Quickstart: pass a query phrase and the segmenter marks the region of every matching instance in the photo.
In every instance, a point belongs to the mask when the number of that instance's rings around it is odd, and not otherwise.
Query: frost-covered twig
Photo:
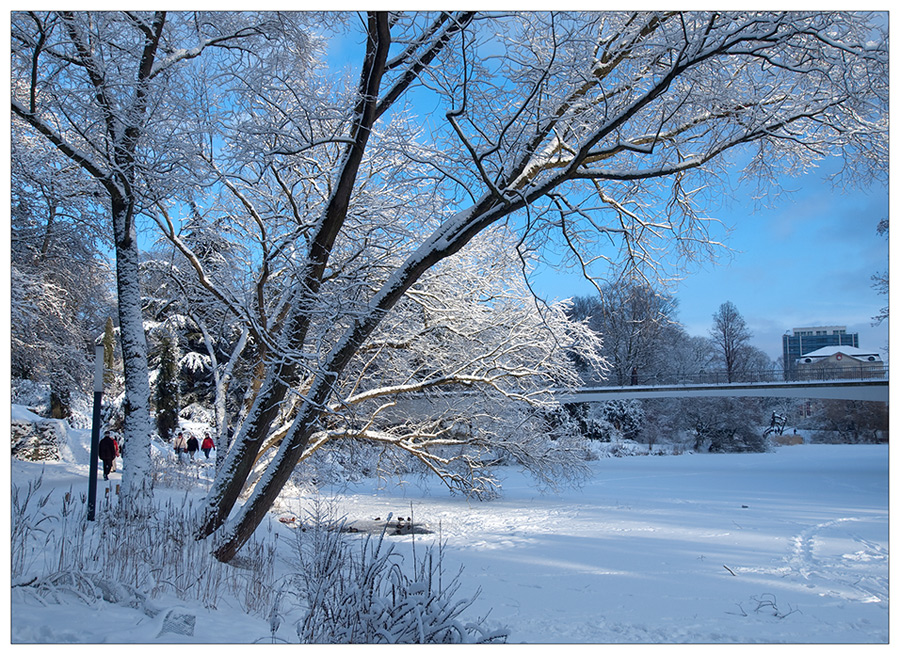
[[[759,596],[750,597],[757,605],[754,611],[757,613],[764,612],[769,612],[775,617],[781,619],[785,618],[796,612],[801,611],[788,605],[788,611],[784,611],[779,609],[775,595],[767,592]]]

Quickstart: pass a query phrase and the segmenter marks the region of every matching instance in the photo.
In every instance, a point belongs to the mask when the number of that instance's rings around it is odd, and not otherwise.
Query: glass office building
[[[803,355],[827,346],[851,346],[855,348],[859,347],[858,333],[847,333],[845,326],[822,326],[818,327],[808,327],[794,328],[783,336],[783,363],[786,380],[796,379],[796,360]]]

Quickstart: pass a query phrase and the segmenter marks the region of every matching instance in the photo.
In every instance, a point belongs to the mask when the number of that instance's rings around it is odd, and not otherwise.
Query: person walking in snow
[[[182,453],[186,451],[187,447],[187,442],[182,432],[179,432],[176,437],[173,443],[174,450],[176,454],[178,461],[181,462],[182,460]]]
[[[199,443],[196,437],[192,433],[187,441],[187,451],[189,455],[191,460],[193,460],[197,451],[199,450]]]
[[[103,479],[107,481],[116,455],[116,450],[115,443],[108,432],[106,432],[103,439],[99,443],[98,453],[99,457],[103,462]]]
[[[201,445],[201,449],[204,453],[206,459],[209,459],[209,454],[211,450],[215,448],[214,442],[211,438],[207,432]]]

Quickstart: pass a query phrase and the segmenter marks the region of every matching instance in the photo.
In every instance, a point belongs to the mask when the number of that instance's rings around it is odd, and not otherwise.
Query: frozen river
[[[781,448],[772,453],[613,458],[593,462],[594,475],[582,488],[549,495],[537,494],[526,479],[510,473],[505,481],[502,500],[480,503],[449,496],[440,489],[398,488],[388,497],[370,492],[341,494],[342,508],[350,518],[414,512],[416,518],[440,529],[451,571],[457,563],[465,566],[464,583],[483,589],[475,607],[511,629],[511,642],[729,643],[774,642],[808,643],[883,642],[888,641],[888,445],[805,445]]]

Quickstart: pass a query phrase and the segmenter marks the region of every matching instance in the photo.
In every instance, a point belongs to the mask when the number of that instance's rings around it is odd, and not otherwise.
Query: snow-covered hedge
[[[630,440],[621,440],[623,441],[605,442],[591,441],[590,446],[594,458],[599,459],[611,457],[644,456],[650,454],[648,447]],[[657,452],[662,453],[659,449]]]
[[[44,420],[30,421],[13,419],[10,430],[12,456],[18,459],[33,461],[58,461],[60,457],[60,451],[66,440],[66,423],[61,420]]]

